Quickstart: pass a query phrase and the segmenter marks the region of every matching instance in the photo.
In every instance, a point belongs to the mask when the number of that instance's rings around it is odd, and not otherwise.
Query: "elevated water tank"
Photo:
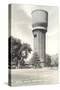
[[[32,27],[35,28],[39,28],[39,27],[45,30],[47,30],[48,22],[48,12],[44,10],[37,10],[39,9],[32,11]]]

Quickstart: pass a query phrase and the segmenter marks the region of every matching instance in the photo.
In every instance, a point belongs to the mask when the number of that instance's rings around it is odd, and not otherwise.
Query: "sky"
[[[59,40],[58,34],[59,30],[58,32],[58,8],[54,6],[47,6],[33,5],[27,5],[13,4],[11,10],[12,14],[11,12],[12,16],[11,14],[11,35],[17,38],[21,39],[22,42],[29,43],[31,46],[33,50],[33,41],[32,26],[32,11],[36,9],[42,9],[47,11],[48,13],[48,26],[46,36],[46,53],[50,55],[53,55],[58,53],[58,38]]]

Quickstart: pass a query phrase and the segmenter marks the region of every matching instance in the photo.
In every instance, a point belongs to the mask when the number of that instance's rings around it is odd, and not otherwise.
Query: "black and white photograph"
[[[8,46],[9,51],[8,67],[8,72],[9,70],[8,77],[8,83],[10,86],[14,86],[31,85],[39,85],[54,84],[58,84],[58,69],[59,63],[58,42],[58,7],[54,6],[35,5],[17,4],[9,4],[8,7],[8,24],[9,22],[8,29],[9,29],[8,32],[9,32],[8,41],[9,46]]]

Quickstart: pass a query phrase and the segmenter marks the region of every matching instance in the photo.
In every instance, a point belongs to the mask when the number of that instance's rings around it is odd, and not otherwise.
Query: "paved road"
[[[47,68],[49,69],[45,68],[41,68],[43,69],[15,69],[11,70],[12,78],[11,76],[12,80],[12,85],[14,86],[16,86],[19,85],[17,86],[22,85],[27,85],[40,84],[54,84],[58,83],[58,73],[57,69],[55,69]]]

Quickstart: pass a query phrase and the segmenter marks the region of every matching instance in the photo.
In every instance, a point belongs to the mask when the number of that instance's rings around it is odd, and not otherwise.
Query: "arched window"
[[[35,37],[37,37],[36,33],[34,36]]]

